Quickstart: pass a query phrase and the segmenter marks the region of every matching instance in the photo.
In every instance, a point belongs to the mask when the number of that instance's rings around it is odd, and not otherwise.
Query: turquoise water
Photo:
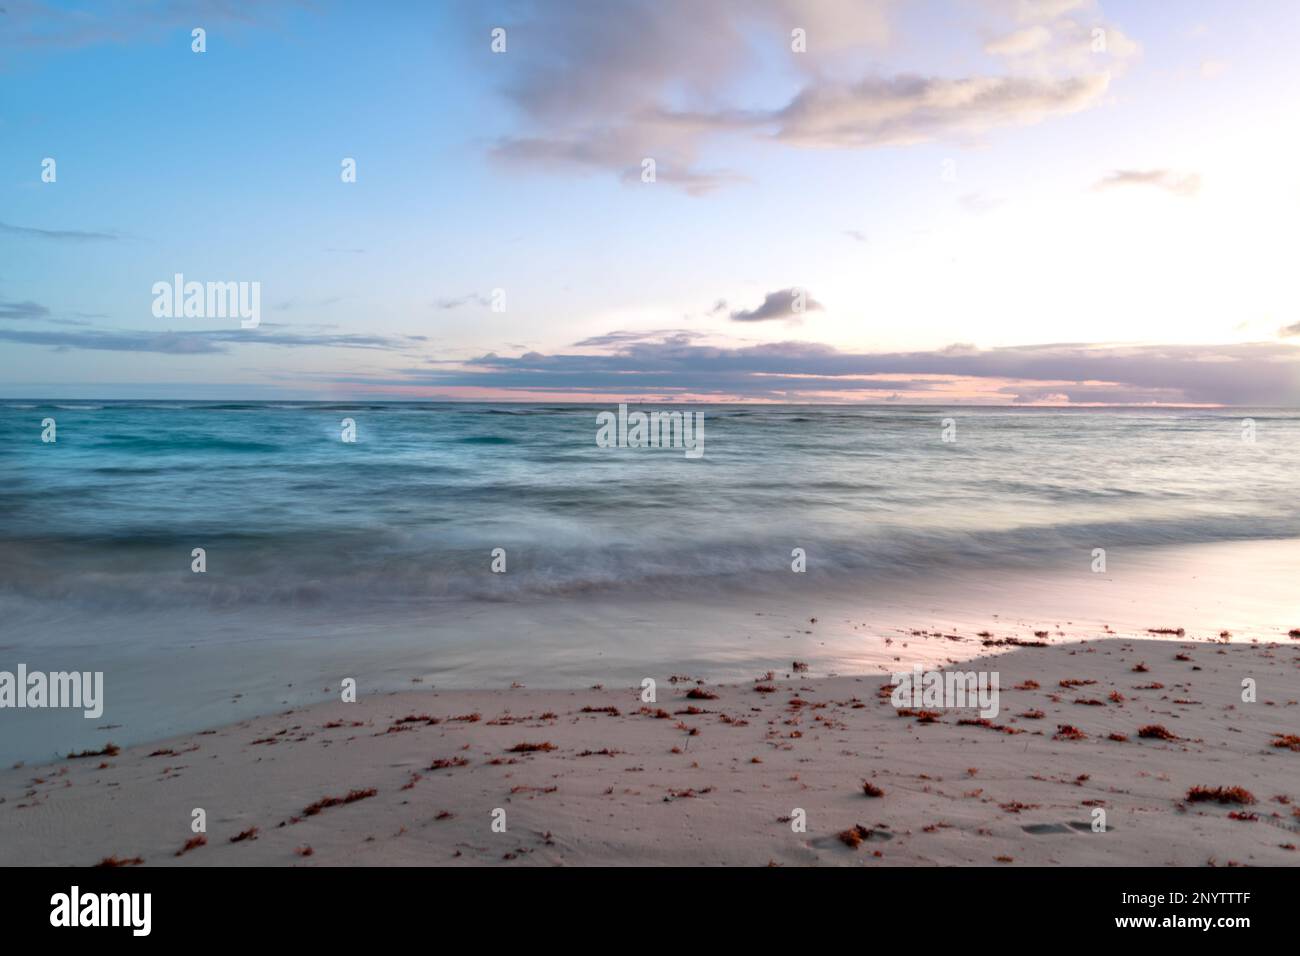
[[[1280,410],[1187,411],[704,406],[706,455],[691,461],[679,450],[596,447],[596,413],[609,407],[419,404],[48,403],[9,401],[0,404],[0,597],[46,599],[96,610],[197,606],[384,606],[654,587],[666,594],[768,586],[789,581],[792,548],[806,551],[808,575],[799,585],[914,575],[965,563],[992,566],[1073,562],[1090,549],[1297,536],[1300,526],[1295,490],[1300,458],[1300,414]],[[507,574],[491,574],[491,551],[505,548]],[[207,573],[190,572],[192,549],[206,549]],[[44,418],[56,419],[57,442],[40,441]],[[356,443],[340,440],[343,418],[356,421]],[[944,418],[955,420],[956,442],[941,441]],[[1244,418],[1255,421],[1256,442],[1242,441]]]

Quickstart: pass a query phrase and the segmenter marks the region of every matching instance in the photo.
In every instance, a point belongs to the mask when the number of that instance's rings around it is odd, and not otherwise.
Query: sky
[[[230,0],[71,3],[0,0],[0,394],[10,398],[343,399],[1300,405],[1300,301],[1294,225],[1300,212],[1300,7],[1287,0],[1149,2],[1101,0],[618,0],[607,2],[257,2]],[[257,324],[215,313],[158,315],[156,285],[183,282],[258,284]]]

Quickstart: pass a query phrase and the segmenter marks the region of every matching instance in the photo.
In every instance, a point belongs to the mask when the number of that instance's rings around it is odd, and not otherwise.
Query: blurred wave
[[[435,600],[510,600],[519,596],[640,588],[666,595],[789,585],[792,548],[805,549],[808,584],[923,575],[965,565],[1033,566],[1082,560],[1093,549],[1300,536],[1294,489],[1300,458],[1300,414],[1285,410],[1091,410],[778,406],[704,406],[706,455],[690,461],[679,450],[598,448],[595,414],[610,407],[373,403],[38,402],[0,401],[0,593],[97,609],[406,604]],[[493,548],[507,550],[507,574],[490,573]],[[193,548],[206,549],[208,573],[190,573]],[[41,421],[56,418],[57,443],[41,443]],[[356,443],[339,440],[344,417],[356,421]],[[956,419],[957,442],[940,440],[944,418]],[[1255,420],[1256,442],[1241,440],[1246,417]]]

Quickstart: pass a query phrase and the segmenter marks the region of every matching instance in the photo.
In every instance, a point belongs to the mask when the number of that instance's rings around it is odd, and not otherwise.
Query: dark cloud
[[[12,302],[0,301],[0,319],[42,319],[49,316],[49,308],[32,301]]]
[[[646,342],[673,344],[686,344],[692,340],[702,337],[701,333],[684,330],[650,330],[648,331],[617,331],[587,338],[575,343],[573,347],[582,348],[624,347],[633,343]]]
[[[86,326],[90,324],[84,318],[103,318],[101,314],[73,312],[69,313],[80,318],[53,317],[49,308],[39,303],[30,300],[26,301],[0,301],[0,320],[10,320],[69,326]]]
[[[805,312],[823,310],[823,306],[817,302],[804,290],[796,288],[788,288],[768,293],[762,304],[751,310],[738,310],[731,313],[731,320],[742,322],[758,322],[762,321],[793,318]]]
[[[359,349],[401,351],[425,339],[420,336],[394,336],[339,334],[293,334],[268,331],[270,324],[255,330],[208,330],[155,332],[143,330],[89,330],[74,332],[0,329],[0,340],[21,344],[52,347],[58,350],[88,350],[154,353],[177,355],[206,354],[228,352],[231,344]]]
[[[1279,334],[1284,337],[1288,337],[1300,335],[1300,321],[1291,325],[1285,327],[1279,331]]]
[[[1062,395],[1075,402],[1300,405],[1300,349],[1279,342],[1229,345],[1109,346],[1062,344],[986,349],[963,345],[923,352],[853,353],[814,343],[794,341],[728,348],[672,340],[653,342],[639,340],[619,345],[607,354],[546,354],[531,352],[513,358],[491,354],[458,365],[439,363],[407,371],[400,384],[602,394],[678,393],[794,400],[801,396],[885,390],[924,398],[939,381],[984,381],[1011,403]]]

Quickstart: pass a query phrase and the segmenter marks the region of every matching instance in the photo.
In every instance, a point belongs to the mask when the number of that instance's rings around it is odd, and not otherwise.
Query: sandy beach
[[[0,773],[0,857],[5,864],[92,865],[107,859],[147,865],[911,865],[1290,865],[1300,860],[1300,642],[1224,643],[1213,637],[1148,636],[1069,641],[1044,633],[1042,647],[986,643],[1003,637],[918,631],[888,642],[901,671],[920,659],[1000,674],[1000,713],[985,722],[971,709],[901,714],[889,700],[888,661],[875,673],[836,677],[786,668],[727,685],[700,684],[689,673],[657,677],[656,702],[643,703],[640,688],[441,690],[427,687],[311,706],[107,754],[15,767]],[[195,808],[206,811],[205,841],[190,830]],[[1245,678],[1256,683],[1258,701],[1242,702]],[[1106,832],[1093,830],[1097,808],[1105,810]]]

